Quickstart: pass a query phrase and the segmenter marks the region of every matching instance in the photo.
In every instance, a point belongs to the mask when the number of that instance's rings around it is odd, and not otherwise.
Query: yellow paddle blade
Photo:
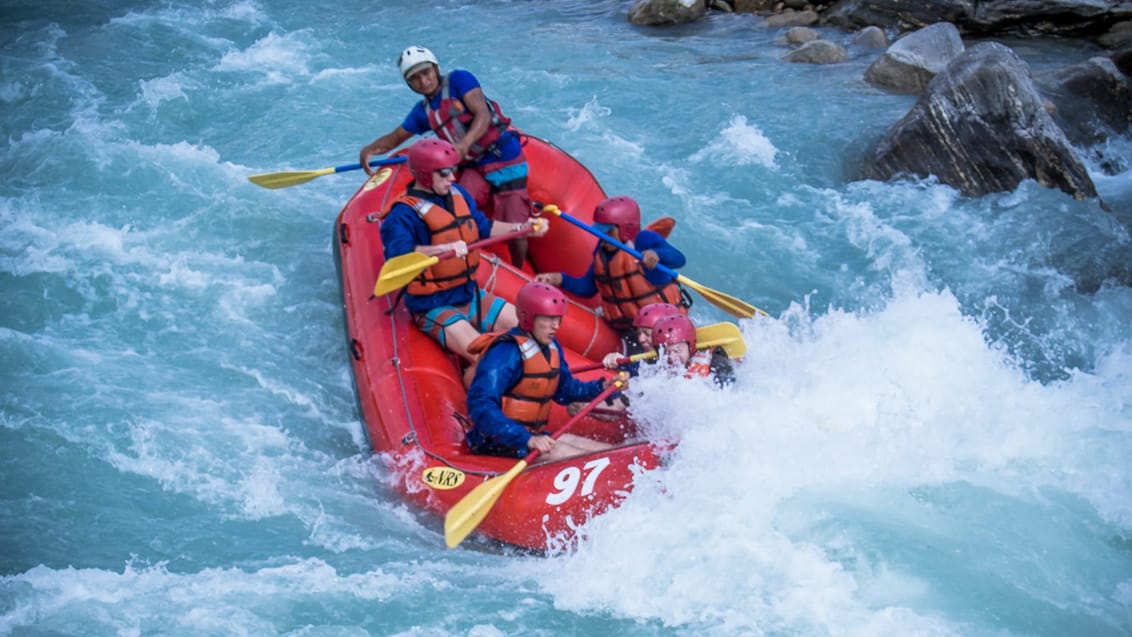
[[[391,259],[385,262],[376,281],[374,291],[374,296],[380,296],[403,287],[417,277],[426,269],[441,261],[437,256],[427,256],[418,252],[411,252]]]
[[[477,486],[452,507],[446,515],[444,526],[447,548],[453,548],[463,541],[483,520],[511,481],[527,467],[527,460],[521,460],[505,474],[488,480]]]
[[[335,167],[316,170],[306,171],[287,171],[254,175],[247,177],[250,181],[260,186],[271,189],[278,189],[301,184],[312,180],[318,177],[336,172]]]
[[[722,347],[731,359],[735,359],[744,356],[746,352],[745,342],[738,327],[732,323],[723,322],[696,328],[697,350],[712,347]],[[657,352],[653,350],[629,356],[629,362],[635,362],[657,357]]]
[[[677,280],[700,293],[709,302],[732,315],[741,318],[751,318],[758,314],[766,315],[766,313],[756,307],[734,297],[694,282],[683,275],[678,275]]]
[[[713,347],[722,347],[729,357],[733,359],[740,358],[746,354],[746,344],[737,325],[731,323],[723,322],[702,327],[696,329],[697,341],[697,349]]]

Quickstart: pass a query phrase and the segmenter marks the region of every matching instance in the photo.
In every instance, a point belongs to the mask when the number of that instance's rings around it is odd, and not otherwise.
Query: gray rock
[[[859,47],[871,49],[882,49],[889,47],[889,41],[887,36],[883,30],[876,26],[868,26],[855,33],[853,37],[853,43]]]
[[[903,31],[918,29],[939,22],[949,22],[954,24],[967,21],[974,11],[974,0],[841,0],[823,15],[829,24],[850,29],[860,28],[871,25],[890,26]]]
[[[922,94],[934,76],[943,69],[965,49],[956,26],[942,21],[904,36],[893,44],[868,67],[863,78],[870,84],[898,93],[909,94]]]
[[[1132,43],[1114,52],[1110,57],[1117,69],[1127,76],[1132,76]]]
[[[695,21],[704,16],[707,11],[705,0],[636,0],[629,12],[629,21],[634,24],[656,26],[682,24]]]
[[[807,43],[787,54],[784,59],[790,62],[818,64],[827,64],[843,62],[848,59],[848,52],[842,45],[822,40],[816,40]]]
[[[1078,199],[1097,196],[1093,182],[1062,131],[1054,124],[1029,76],[1028,68],[1009,48],[997,43],[981,43],[966,50],[930,83],[928,91],[902,120],[891,126],[859,171],[862,178],[887,180],[905,173],[925,177],[932,175],[972,197],[994,192],[1013,191],[1023,180],[1031,178],[1048,187],[1056,187]]]
[[[733,5],[736,13],[754,13],[770,9],[774,5],[774,0],[734,0]]]
[[[762,24],[768,28],[781,28],[795,26],[810,26],[816,24],[820,18],[815,11],[798,11],[786,10],[781,13],[767,17]]]
[[[798,45],[820,39],[819,34],[815,30],[808,27],[793,27],[787,31],[785,38],[786,42],[793,45]]]
[[[1093,37],[1107,25],[1132,17],[1132,4],[1125,0],[840,0],[823,15],[825,23],[850,29],[873,25],[902,30],[912,30],[942,21],[951,22],[965,35],[1028,34]]]
[[[1080,145],[1090,145],[1102,142],[1112,135],[1125,133],[1132,125],[1132,95],[1127,78],[1117,67],[1113,60],[1107,57],[1095,57],[1087,61],[1062,68],[1037,78],[1036,81],[1056,107],[1055,120],[1071,141]]]

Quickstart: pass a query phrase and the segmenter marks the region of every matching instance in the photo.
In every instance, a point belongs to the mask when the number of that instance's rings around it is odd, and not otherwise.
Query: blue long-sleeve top
[[[660,263],[672,269],[683,267],[687,261],[684,254],[667,242],[663,236],[651,230],[643,229],[638,234],[632,245],[640,253],[650,249],[657,253]],[[563,273],[561,289],[584,298],[592,297],[598,291],[594,275],[593,260],[591,259],[590,266],[583,275],[576,277]],[[647,269],[641,265],[645,278],[652,284],[659,286],[669,283],[674,277],[657,269]],[[594,252],[604,249],[600,240]]]
[[[411,206],[400,202],[393,205],[381,224],[380,231],[386,260],[412,252],[419,245],[431,245],[431,235],[428,227]],[[407,309],[414,314],[426,312],[436,307],[467,304],[471,301],[476,288],[475,280],[470,280],[461,286],[423,296],[406,293],[404,299]],[[481,238],[490,236],[493,222],[476,207],[473,198],[457,184],[452,184],[452,190],[465,197]],[[447,197],[426,191],[410,188],[409,193],[451,211]]]
[[[522,378],[523,364],[519,349],[514,341],[500,343],[496,342],[480,357],[475,375],[467,394],[467,407],[473,425],[466,435],[468,446],[474,452],[509,452],[520,458],[529,452],[528,443],[532,433],[523,425],[503,414],[502,397]],[[590,401],[604,390],[604,380],[580,381],[571,375],[560,344],[555,338],[548,347],[541,347],[544,356],[549,356],[549,346],[558,350],[561,365],[558,385],[552,400],[560,404]],[[508,333],[521,336],[527,335],[517,326]]]

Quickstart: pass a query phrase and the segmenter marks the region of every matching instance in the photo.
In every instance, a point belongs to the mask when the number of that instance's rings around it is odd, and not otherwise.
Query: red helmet
[[[640,229],[640,208],[635,200],[627,196],[616,196],[599,202],[594,210],[593,219],[595,223],[609,224],[617,227],[622,241],[631,241],[635,239]]]
[[[563,317],[567,312],[567,301],[560,289],[545,283],[533,281],[526,284],[520,289],[516,298],[516,309],[519,327],[525,331],[532,331],[535,316],[546,316]]]
[[[691,351],[696,349],[696,336],[695,327],[691,320],[683,315],[679,314],[661,318],[652,326],[651,341],[654,348],[658,348],[662,345],[669,345],[681,342],[687,342]]]
[[[633,327],[642,328],[653,328],[657,321],[662,318],[682,314],[681,310],[677,306],[667,303],[652,303],[641,307],[633,321]]]
[[[431,189],[432,185],[432,173],[438,170],[455,167],[459,162],[459,158],[455,149],[449,142],[435,138],[429,138],[418,141],[410,149],[408,155],[408,164],[410,172],[417,185]]]

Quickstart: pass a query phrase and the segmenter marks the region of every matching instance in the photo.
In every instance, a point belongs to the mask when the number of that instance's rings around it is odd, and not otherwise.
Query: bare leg
[[[511,264],[517,268],[522,268],[526,260],[528,249],[528,240],[525,238],[512,239],[508,244]]]
[[[567,433],[559,437],[550,452],[541,456],[542,461],[555,461],[590,453],[601,451],[612,448],[612,445]]]

